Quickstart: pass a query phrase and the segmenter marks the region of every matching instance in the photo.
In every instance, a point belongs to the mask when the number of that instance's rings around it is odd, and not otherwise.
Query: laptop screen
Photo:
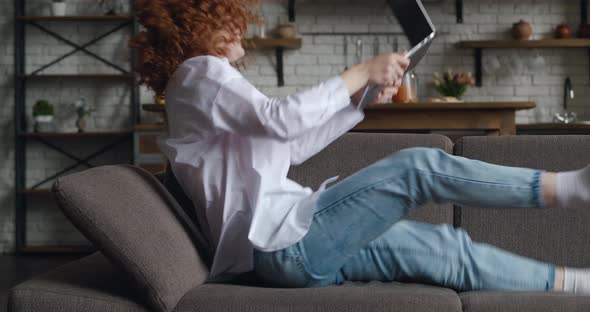
[[[422,41],[434,32],[435,28],[431,21],[420,0],[387,0],[394,14],[398,20],[403,30],[411,45],[414,46]]]

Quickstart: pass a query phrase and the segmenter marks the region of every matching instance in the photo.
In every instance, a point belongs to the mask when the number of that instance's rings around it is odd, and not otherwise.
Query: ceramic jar
[[[533,33],[533,29],[530,23],[523,20],[520,21],[520,22],[513,24],[512,33],[513,38],[517,40],[529,40],[531,37]]]
[[[555,34],[556,38],[563,39],[571,38],[572,34],[572,33],[571,29],[567,23],[563,22],[556,28]]]
[[[276,31],[278,36],[281,38],[294,38],[297,34],[296,27],[292,24],[286,23],[288,24],[282,24],[278,26]]]

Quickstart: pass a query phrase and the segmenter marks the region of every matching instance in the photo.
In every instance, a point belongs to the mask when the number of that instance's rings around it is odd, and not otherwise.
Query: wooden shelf
[[[405,111],[428,110],[479,110],[500,109],[519,110],[535,108],[536,104],[533,102],[419,102],[417,103],[402,103],[376,104],[370,105],[365,109],[372,111],[384,110]]]
[[[157,104],[142,104],[142,109],[145,111],[149,112],[164,113],[166,112],[165,107],[165,105]]]
[[[129,15],[106,15],[102,16],[18,16],[16,19],[20,21],[30,22],[43,21],[62,21],[64,22],[81,21],[132,21],[133,17]]]
[[[259,49],[272,49],[277,48],[294,49],[298,49],[302,47],[302,38],[254,38],[252,39],[247,39],[243,40],[244,45],[246,48]]]
[[[521,124],[517,125],[517,130],[590,130],[590,122],[580,122],[572,124],[548,123],[526,124]]]
[[[590,48],[590,39],[544,39],[542,40],[499,40],[477,41],[462,41],[457,44],[458,48],[481,49],[498,49],[521,48],[525,49],[532,48]]]
[[[42,74],[32,75],[26,74],[24,75],[20,74],[16,77],[23,79],[79,79],[77,78],[84,79],[127,79],[131,80],[136,76],[128,74]]]
[[[96,252],[96,248],[93,246],[24,246],[19,249],[19,252],[26,254],[84,254]]]
[[[114,137],[131,135],[134,132],[130,131],[103,131],[99,132],[84,132],[80,133],[74,132],[52,132],[30,133],[21,133],[18,135],[22,137],[33,138],[38,138],[45,137],[43,138],[52,137],[68,138],[77,137]]]
[[[552,48],[585,48],[590,49],[590,39],[580,39],[575,38],[571,39],[553,39],[531,40],[497,40],[475,41],[462,41],[457,43],[457,48],[474,49],[475,67],[474,69],[475,73],[476,85],[480,87],[483,85],[483,71],[482,69],[483,49],[529,49]]]

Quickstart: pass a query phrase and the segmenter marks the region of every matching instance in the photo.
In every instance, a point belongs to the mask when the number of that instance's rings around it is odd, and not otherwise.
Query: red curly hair
[[[218,46],[223,42],[229,43],[237,40],[236,31],[241,34],[245,33],[249,22],[259,21],[253,11],[258,0],[136,0],[135,5],[135,11],[140,23],[146,29],[130,40],[130,46],[137,49],[138,55],[137,71],[140,75],[140,83],[145,84],[159,95],[164,95],[165,89],[170,77],[181,63],[190,58],[201,55],[226,55],[226,49]],[[230,37],[218,35],[220,30],[225,30]]]

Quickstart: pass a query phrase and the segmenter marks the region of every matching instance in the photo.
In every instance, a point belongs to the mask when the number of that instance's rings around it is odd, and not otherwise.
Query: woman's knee
[[[442,150],[437,148],[419,147],[414,147],[401,150],[390,155],[387,159],[392,162],[403,162],[407,167],[412,168],[431,168],[435,165],[444,157],[448,156],[448,154]]]

